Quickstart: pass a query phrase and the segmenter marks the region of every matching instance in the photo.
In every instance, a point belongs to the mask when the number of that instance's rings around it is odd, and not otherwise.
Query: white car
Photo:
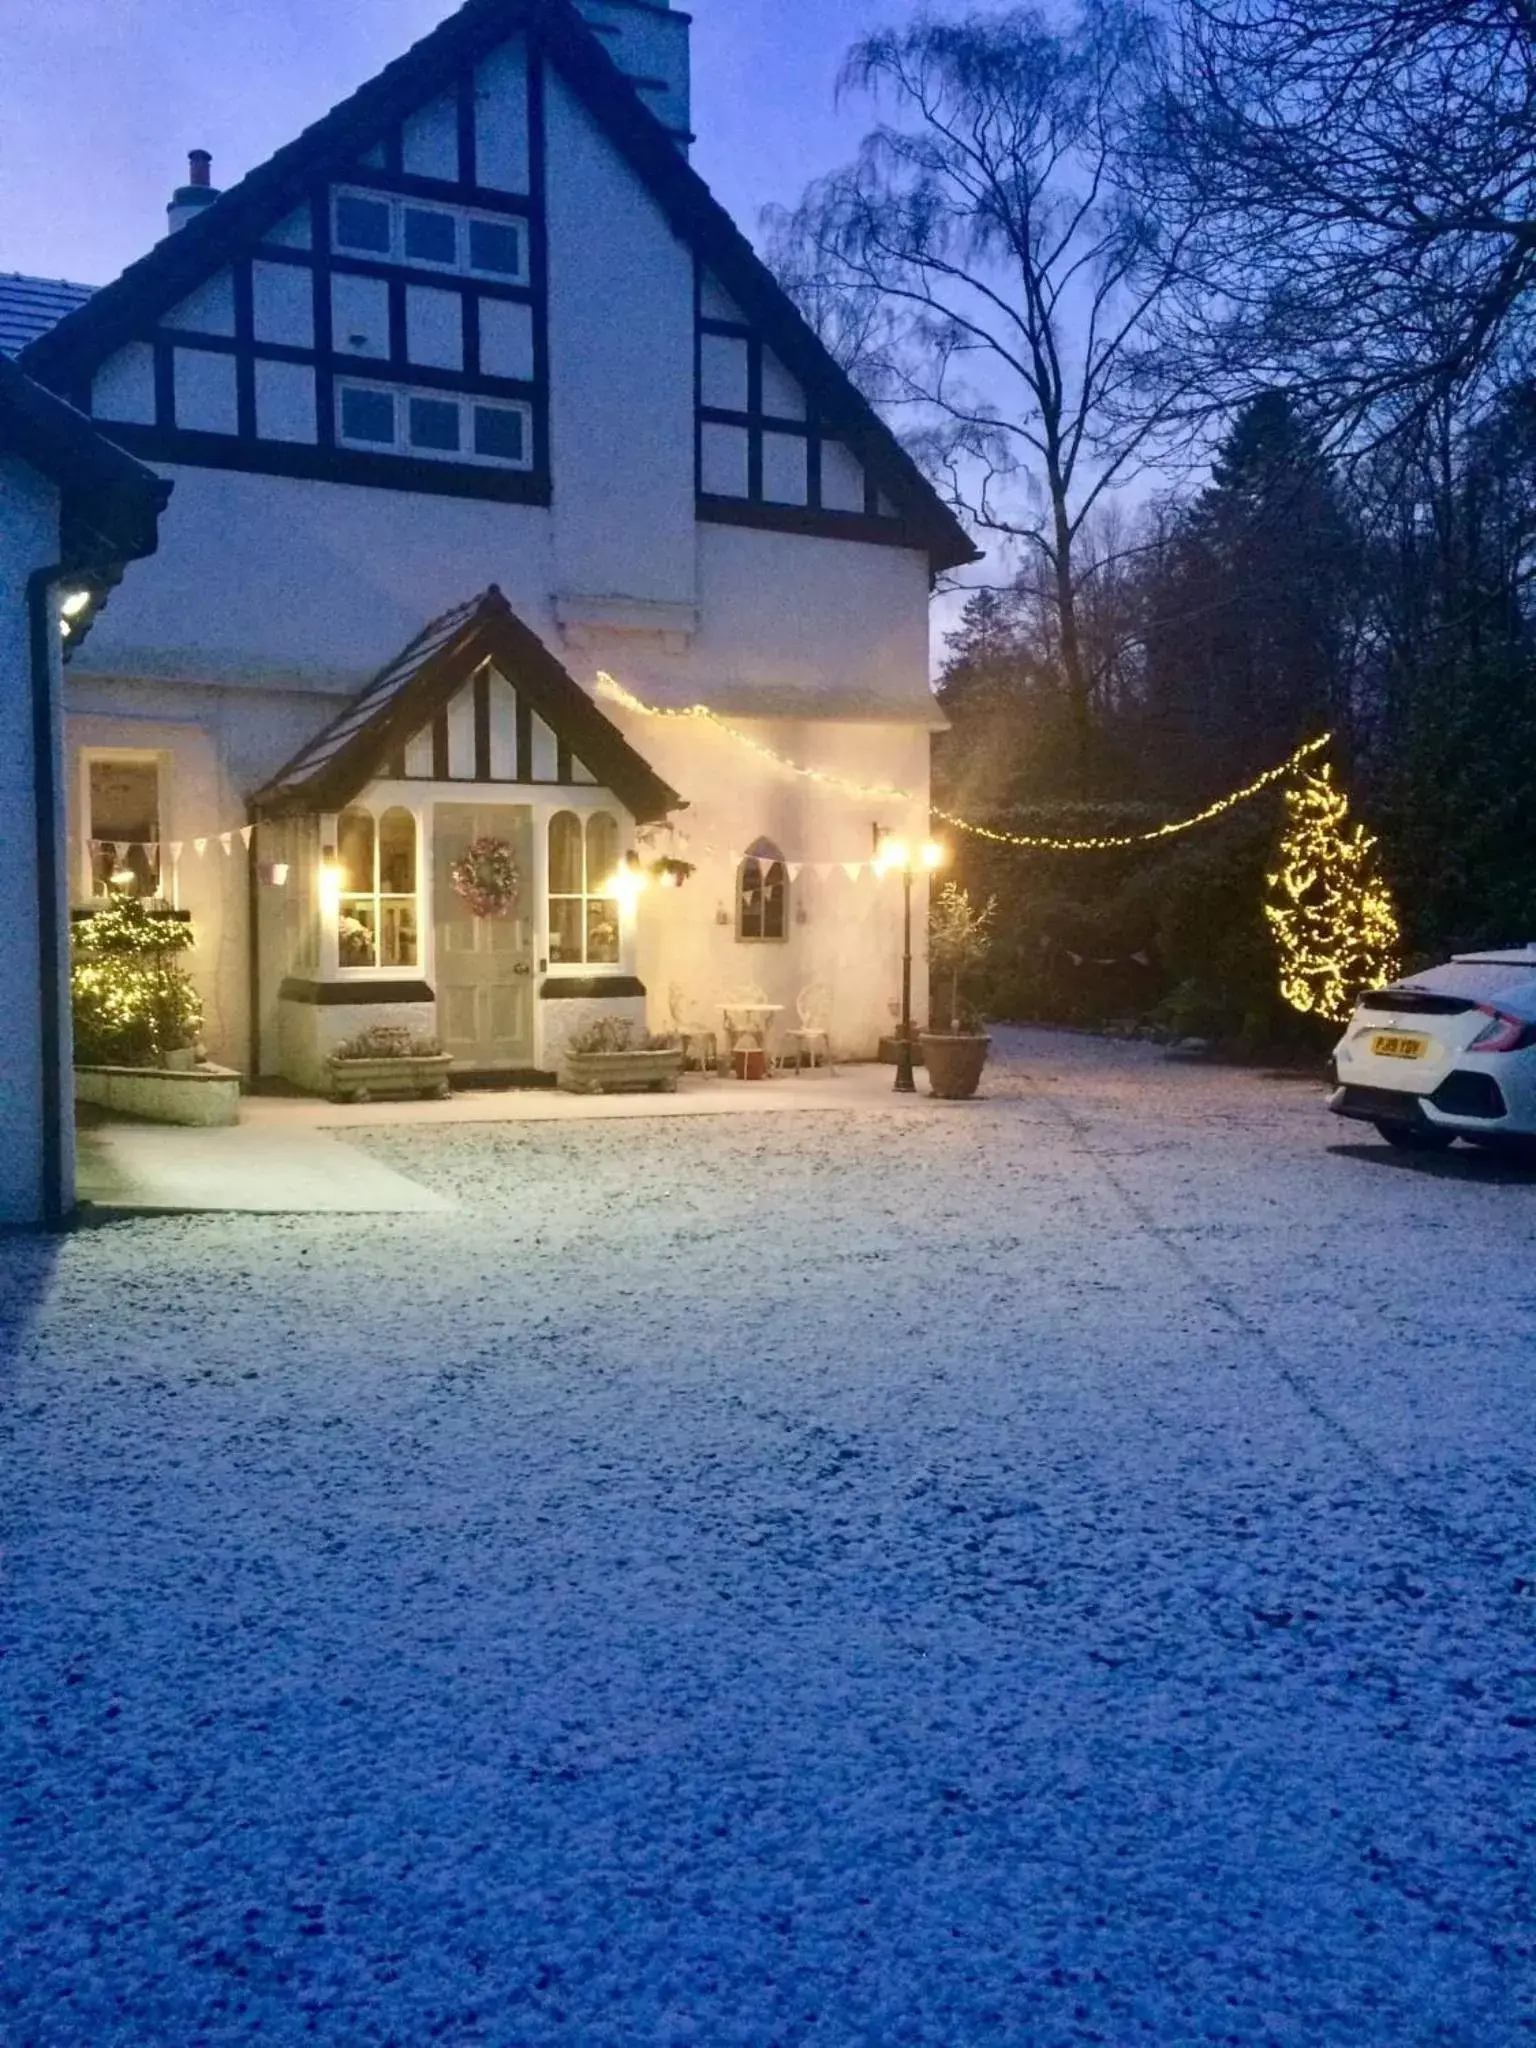
[[[1460,1138],[1485,1145],[1517,1144],[1524,1148],[1536,1141],[1536,946],[1517,951],[1487,951],[1454,956],[1450,962],[1362,996],[1332,1059],[1335,1087],[1328,1104],[1337,1115],[1371,1123],[1390,1144],[1407,1149],[1439,1150]]]

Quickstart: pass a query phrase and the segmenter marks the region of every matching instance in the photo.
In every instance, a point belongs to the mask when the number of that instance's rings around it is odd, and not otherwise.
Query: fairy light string
[[[1095,835],[1077,838],[1014,834],[983,826],[941,809],[934,809],[932,816],[988,842],[1024,849],[1058,852],[1108,851],[1158,843],[1182,835],[1216,819],[1293,775],[1306,762],[1331,744],[1332,733],[1324,733],[1302,744],[1285,760],[1191,816],[1138,833],[1118,835]]]
[[[1140,833],[1075,837],[1016,834],[984,826],[951,812],[933,807],[931,817],[991,843],[1030,850],[1058,852],[1108,851],[1158,843],[1182,835],[1216,819],[1286,779],[1331,744],[1332,733],[1323,733],[1303,743],[1285,760],[1191,816]],[[708,723],[739,745],[793,776],[861,798],[911,800],[913,792],[888,786],[862,784],[829,771],[797,762],[726,720],[708,706],[662,707],[646,703],[605,671],[596,676],[599,693],[624,710],[641,717],[665,720],[685,720]]]

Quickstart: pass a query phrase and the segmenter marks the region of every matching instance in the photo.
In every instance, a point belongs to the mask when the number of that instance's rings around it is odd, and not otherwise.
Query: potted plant
[[[375,1098],[415,1097],[443,1099],[449,1095],[448,1075],[454,1060],[436,1039],[417,1033],[407,1026],[373,1025],[338,1045],[328,1057],[331,1100],[365,1102]]]
[[[676,1037],[651,1035],[625,1017],[607,1016],[596,1018],[569,1038],[561,1064],[559,1086],[567,1092],[587,1093],[639,1089],[676,1092],[683,1056],[681,1043]]]
[[[239,1075],[205,1062],[200,1041],[202,1002],[179,956],[195,945],[190,919],[164,903],[116,893],[99,906],[74,913],[71,976],[76,1100],[134,1117],[186,1125],[232,1124],[238,1117]]]
[[[958,883],[946,882],[931,900],[929,922],[929,960],[931,977],[947,995],[942,1028],[923,1031],[922,1042],[931,1095],[947,1099],[966,1099],[976,1092],[990,1046],[990,1039],[977,1025],[972,1012],[961,1004],[961,980],[966,971],[979,962],[989,950],[996,900],[992,897],[979,909],[972,904],[968,891]]]

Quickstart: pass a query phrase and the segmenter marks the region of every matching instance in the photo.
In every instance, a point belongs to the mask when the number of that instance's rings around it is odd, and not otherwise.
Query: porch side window
[[[549,922],[551,963],[565,965],[614,965],[620,960],[619,903],[608,890],[619,864],[619,830],[616,818],[605,812],[594,813],[583,822],[578,814],[568,811],[555,814],[549,824]]]
[[[337,860],[340,873],[338,925],[338,965],[344,969],[415,967],[419,964],[416,819],[410,811],[394,806],[376,823],[370,812],[357,807],[344,812],[338,821]]]
[[[785,864],[777,849],[760,841],[739,865],[737,881],[737,936],[742,941],[782,941],[787,938],[789,881]]]
[[[154,759],[138,758],[92,758],[88,767],[88,840],[90,894],[98,899],[112,893],[148,897],[161,893],[159,762]]]

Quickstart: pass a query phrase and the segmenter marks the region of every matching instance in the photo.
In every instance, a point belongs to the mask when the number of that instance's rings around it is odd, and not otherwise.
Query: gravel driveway
[[[1323,1117],[1315,1089],[1062,1036],[1016,1034],[983,1102],[896,1102],[866,1115],[455,1127],[351,1134],[374,1155],[461,1204],[443,1216],[152,1219],[0,1247],[0,2041],[30,2048],[247,2043],[741,2044],[1475,2044],[1536,2039],[1531,1880],[1536,1793],[1536,1178],[1470,1154],[1408,1163]]]

